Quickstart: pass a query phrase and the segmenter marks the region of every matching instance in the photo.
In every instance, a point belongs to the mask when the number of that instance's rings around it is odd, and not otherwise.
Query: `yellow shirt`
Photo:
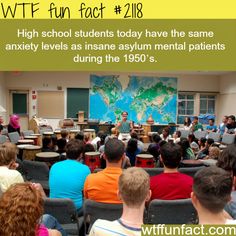
[[[95,201],[105,203],[122,203],[118,198],[117,194],[118,190],[118,179],[122,172],[122,169],[117,167],[108,167],[103,170],[97,173],[94,173],[87,176],[84,187],[84,195],[86,199],[94,200]]]

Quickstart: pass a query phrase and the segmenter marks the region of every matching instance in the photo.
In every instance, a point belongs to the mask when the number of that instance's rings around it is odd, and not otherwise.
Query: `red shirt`
[[[192,191],[193,179],[193,178],[185,174],[179,173],[180,172],[177,172],[173,173],[164,173],[154,176],[150,178],[150,188],[152,192],[151,200],[154,199],[170,200],[191,198],[190,197],[190,195]]]

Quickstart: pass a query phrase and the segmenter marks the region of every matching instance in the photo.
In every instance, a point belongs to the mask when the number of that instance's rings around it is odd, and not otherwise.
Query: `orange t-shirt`
[[[122,203],[118,198],[117,194],[118,190],[118,179],[122,172],[122,169],[117,167],[108,167],[103,170],[97,173],[94,173],[87,176],[84,186],[84,197],[87,199],[93,200],[98,202],[107,203]]]

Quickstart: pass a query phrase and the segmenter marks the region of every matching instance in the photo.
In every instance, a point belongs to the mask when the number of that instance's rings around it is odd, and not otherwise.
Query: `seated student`
[[[121,140],[111,138],[105,143],[104,156],[106,163],[106,168],[100,172],[91,174],[87,177],[84,186],[84,194],[85,198],[93,200],[98,202],[109,203],[121,203],[121,202],[117,195],[118,187],[118,179],[122,172],[121,165],[125,157],[124,150],[124,145]]]
[[[226,131],[226,127],[228,120],[228,116],[224,116],[222,120],[222,122],[219,126],[217,132],[221,134],[222,136]]]
[[[215,166],[204,168],[200,170],[195,174],[194,178],[193,187],[193,191],[191,195],[193,205],[197,211],[199,219],[199,224],[210,224],[208,225],[217,224],[236,224],[236,220],[231,220],[227,219],[224,210],[224,208],[231,198],[231,194],[233,182],[232,176],[224,170]]]
[[[3,129],[3,124],[4,120],[3,122],[3,118],[4,117],[0,116],[0,135]]]
[[[42,143],[42,152],[53,152],[55,151],[55,147],[54,147],[52,138],[50,137],[44,137],[42,141],[43,145]]]
[[[162,131],[162,134],[160,135],[161,139],[167,142],[168,142],[171,137],[170,132],[170,131],[169,127],[165,127]]]
[[[75,135],[75,139],[79,140],[84,141],[84,133],[81,131],[80,131]]]
[[[98,136],[94,138],[91,142],[92,145],[94,146],[95,150],[98,150],[99,148],[97,145],[98,142],[101,141],[101,137],[104,133],[104,131],[98,131],[97,135]]]
[[[236,124],[235,120],[235,116],[234,115],[230,115],[229,117],[228,115],[228,122],[227,120],[226,131],[224,132],[231,134],[235,134]]]
[[[138,139],[138,135],[135,131],[131,132],[130,136],[131,135],[132,136],[130,137],[137,140],[138,148],[141,150],[139,151],[143,151],[144,147],[144,143]]]
[[[147,150],[149,154],[150,153],[154,157],[156,161],[159,160],[160,151],[160,147],[159,143],[161,140],[161,139],[159,135],[155,133],[152,137],[153,143],[152,143],[149,145]]]
[[[192,124],[191,129],[193,132],[201,130],[200,131],[204,130],[203,129],[203,127],[201,123],[199,123],[198,118],[196,115],[193,119],[193,120]]]
[[[34,185],[30,183],[22,183],[13,185],[3,194],[0,200],[0,236],[9,236],[13,235],[22,236],[59,236],[61,235],[66,236],[65,232],[59,224],[56,219],[51,216],[47,215],[41,220],[43,213],[43,197],[40,192],[36,189]],[[62,233],[62,234],[57,230],[49,229],[46,227],[49,222],[54,222],[54,224]]]
[[[227,146],[227,148],[223,150],[223,151],[219,157],[216,165],[221,168],[229,172],[234,179],[233,184],[234,184],[232,193],[231,194],[231,201],[226,205],[225,209],[230,215],[233,219],[236,219],[236,177],[236,145],[234,144],[230,144],[232,145]]]
[[[204,148],[201,150],[200,151],[197,155],[196,158],[198,159],[202,159],[208,155],[209,155],[209,149],[212,145],[213,143],[214,145],[214,140],[210,138],[208,138],[206,142],[205,148]]]
[[[181,132],[182,131],[175,131],[173,135],[174,141],[174,143],[179,143],[180,142]]]
[[[210,119],[208,120],[209,124],[209,125],[206,126],[206,129],[208,133],[211,132],[216,132],[217,131],[217,127],[218,126],[214,125],[215,120],[214,119]]]
[[[5,192],[12,184],[19,183],[23,183],[24,181],[22,176],[16,169],[18,165],[16,163],[16,156],[17,154],[16,147],[14,144],[10,143],[3,143],[5,144],[0,144],[0,188],[2,192]]]
[[[191,147],[190,146],[189,141],[185,138],[181,138],[181,140],[178,144],[181,146],[182,150],[182,156],[183,160],[191,160],[195,159],[195,154]]]
[[[181,159],[181,147],[177,144],[166,143],[161,147],[160,152],[161,153],[160,160],[164,166],[164,173],[154,176],[150,178],[150,188],[152,192],[151,199],[155,199],[170,200],[190,198],[190,195],[192,191],[192,187],[193,179],[189,176],[178,172],[178,167],[180,163]]]
[[[67,143],[66,148],[66,156],[67,160],[56,163],[51,167],[49,175],[50,198],[69,198],[73,200],[77,209],[80,215],[83,201],[82,192],[84,187],[84,183],[86,178],[90,173],[89,167],[80,163],[80,159],[82,158],[83,154],[84,143],[80,140],[72,139]]]
[[[61,138],[66,140],[68,143],[69,139],[69,132],[68,131],[64,129],[65,130],[61,130]]]
[[[7,125],[8,133],[16,132],[20,133],[18,134],[21,135],[20,130],[19,116],[15,114],[14,114],[10,116],[10,120],[8,126]]]
[[[95,222],[91,228],[89,236],[103,236],[107,235],[112,236],[122,235],[133,236],[141,236],[141,227],[143,223],[143,216],[145,207],[145,203],[150,199],[149,180],[149,175],[141,168],[131,167],[133,168],[129,168],[122,173],[119,179],[119,189],[118,193],[119,197],[123,203],[123,211],[122,216],[118,220],[112,221],[102,220],[100,219]]]
[[[67,143],[67,140],[65,138],[61,138],[57,140],[57,153],[61,154],[65,152],[65,148]]]
[[[126,150],[126,155],[129,159],[131,164],[131,166],[135,166],[136,157],[141,151],[138,147],[138,143],[136,139],[131,138],[128,142]]]

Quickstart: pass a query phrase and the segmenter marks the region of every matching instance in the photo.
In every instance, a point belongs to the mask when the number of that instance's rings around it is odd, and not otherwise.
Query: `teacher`
[[[130,131],[134,130],[133,129],[133,124],[132,122],[127,120],[128,114],[128,112],[124,111],[122,113],[122,120],[119,122],[118,123],[116,127],[119,131],[119,134],[118,139],[123,140],[128,140],[132,137],[130,135]]]

